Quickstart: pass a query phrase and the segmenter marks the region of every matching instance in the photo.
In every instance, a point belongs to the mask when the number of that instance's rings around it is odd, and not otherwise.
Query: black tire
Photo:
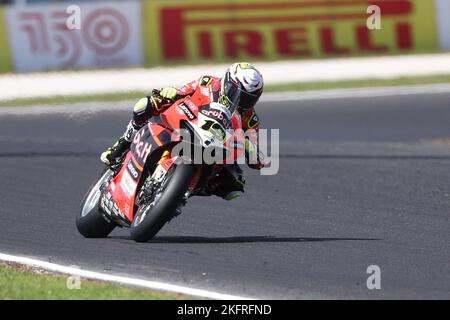
[[[130,232],[131,238],[137,242],[144,242],[148,241],[154,237],[164,225],[169,220],[172,218],[178,205],[188,188],[190,182],[195,173],[195,169],[193,165],[189,164],[180,164],[175,167],[171,177],[166,183],[165,187],[160,197],[155,204],[153,208],[149,209],[149,204],[144,204],[138,209],[131,225]],[[142,214],[144,210],[149,210],[143,220],[137,223],[137,217]]]
[[[104,181],[109,178],[112,173],[109,169],[105,170],[97,181],[91,185],[82,202],[80,211],[77,216],[76,223],[77,228],[81,235],[87,238],[106,238],[117,225],[114,221],[108,219],[99,209],[100,192],[99,188]]]

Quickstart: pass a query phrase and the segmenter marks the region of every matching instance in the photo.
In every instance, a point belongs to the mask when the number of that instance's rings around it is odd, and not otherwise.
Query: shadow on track
[[[155,237],[147,243],[163,243],[186,244],[190,243],[193,244],[209,244],[214,243],[218,244],[237,243],[290,243],[313,242],[342,241],[371,241],[382,240],[375,238],[332,238],[310,237],[284,237],[262,236],[247,236],[225,237],[208,237],[186,236],[164,236],[160,237]],[[120,236],[111,236],[112,239],[123,239],[130,240],[130,237]]]

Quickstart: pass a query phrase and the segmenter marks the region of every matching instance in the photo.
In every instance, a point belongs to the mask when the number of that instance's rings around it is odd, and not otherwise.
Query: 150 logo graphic
[[[141,34],[141,29],[139,17],[139,3],[125,3],[111,5],[105,4],[82,4],[68,7],[64,5],[16,7],[9,7],[6,11],[10,41],[17,71],[27,71],[47,69],[78,67],[92,67],[133,65],[142,63]]]
[[[182,61],[220,60],[240,58],[261,59],[275,59],[293,57],[306,57],[401,51],[412,51],[424,49],[435,49],[437,45],[434,22],[435,16],[432,1],[412,0],[380,0],[376,1],[362,0],[338,0],[334,1],[316,0],[284,0],[280,1],[260,0],[239,0],[231,2],[224,0],[213,0],[206,3],[201,1],[185,0],[181,1],[150,1],[144,3],[147,60],[151,63]],[[383,30],[371,30],[367,28],[368,13],[366,9],[371,6],[377,6],[383,14]]]

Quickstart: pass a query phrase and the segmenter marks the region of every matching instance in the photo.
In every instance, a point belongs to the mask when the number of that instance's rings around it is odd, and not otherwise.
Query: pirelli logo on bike
[[[259,59],[301,58],[372,53],[409,52],[427,49],[437,48],[437,36],[434,24],[435,18],[433,1],[415,0],[282,0],[236,0],[231,2],[226,0],[201,1],[197,0],[175,0],[171,1],[146,1],[145,5],[147,41],[146,46],[148,63],[179,61],[216,61],[240,58]],[[380,6],[382,18],[382,30],[368,30],[367,25],[368,14],[366,9],[371,5]]]

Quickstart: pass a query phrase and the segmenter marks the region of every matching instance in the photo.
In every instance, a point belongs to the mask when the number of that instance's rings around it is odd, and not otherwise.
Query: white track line
[[[0,260],[10,262],[16,263],[33,267],[41,268],[48,271],[75,276],[79,276],[86,279],[98,280],[139,287],[187,295],[204,298],[222,300],[252,300],[251,298],[219,293],[211,291],[186,287],[177,285],[160,282],[139,279],[121,276],[111,275],[92,271],[84,270],[73,267],[65,266],[35,259],[0,253]]]

